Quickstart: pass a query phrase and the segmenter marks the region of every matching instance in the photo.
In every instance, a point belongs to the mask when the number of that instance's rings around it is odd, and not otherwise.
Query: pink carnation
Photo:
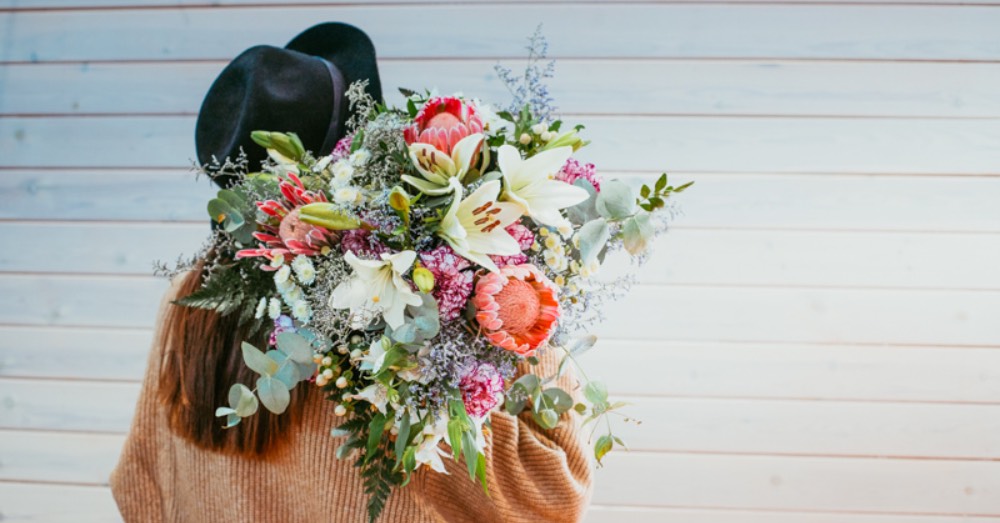
[[[519,223],[515,223],[508,226],[505,230],[518,242],[520,250],[525,251],[529,249],[535,241],[535,235],[529,228]],[[503,256],[497,255],[491,255],[490,257],[495,264],[499,267],[503,267],[509,265],[520,265],[528,262],[528,258],[524,253]]]
[[[469,415],[478,418],[483,418],[494,408],[499,404],[503,397],[504,383],[496,367],[488,363],[478,363],[471,366],[461,379],[460,388],[466,411]]]
[[[573,158],[569,158],[566,163],[556,175],[556,179],[572,184],[578,179],[583,178],[592,184],[597,192],[600,192],[601,177],[597,174],[595,165],[591,163],[586,164],[582,164]]]
[[[369,258],[377,258],[380,254],[389,252],[389,248],[383,244],[369,231],[365,229],[352,229],[344,232],[341,241],[342,251],[345,253],[349,251],[360,257]]]
[[[468,261],[456,254],[450,246],[444,245],[420,254],[420,259],[424,266],[434,275],[435,285],[432,294],[438,303],[440,317],[442,321],[450,321],[456,319],[464,309],[473,288],[473,272],[466,270],[472,266]]]
[[[350,154],[354,135],[347,135],[339,140],[336,144],[332,153],[334,163],[335,162],[341,159],[348,157]]]

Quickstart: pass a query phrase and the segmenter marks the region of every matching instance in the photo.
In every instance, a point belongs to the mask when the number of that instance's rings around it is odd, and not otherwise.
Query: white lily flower
[[[416,257],[416,252],[408,250],[393,254],[383,253],[380,260],[365,260],[357,258],[350,250],[344,255],[344,259],[354,270],[354,275],[349,279],[339,284],[334,290],[329,301],[331,307],[337,309],[349,308],[353,314],[353,328],[362,328],[368,324],[373,317],[373,313],[381,312],[387,324],[395,330],[404,324],[404,312],[406,305],[420,306],[423,300],[413,292],[409,284],[401,277],[412,265]]]
[[[460,255],[494,272],[499,272],[498,268],[488,255],[515,255],[521,252],[518,242],[504,229],[519,219],[524,211],[517,203],[504,203],[496,201],[500,188],[500,180],[493,180],[483,184],[467,198],[462,199],[462,187],[454,181],[455,196],[447,212],[440,223],[439,235]]]
[[[429,144],[416,142],[409,146],[409,153],[412,163],[423,178],[407,175],[400,177],[406,182],[415,187],[425,194],[432,196],[438,196],[447,194],[454,190],[455,185],[451,183],[452,178],[462,182],[479,156],[483,155],[482,164],[488,164],[489,149],[484,144],[485,137],[480,132],[464,137],[454,145],[450,156]]]
[[[374,374],[380,371],[381,364],[384,360],[385,352],[381,339],[378,339],[370,344],[368,353],[360,358],[359,370],[369,370]]]
[[[414,457],[417,463],[430,466],[435,471],[441,473],[447,473],[442,457],[451,457],[451,454],[442,449],[439,444],[447,436],[447,429],[448,417],[441,417],[436,423],[425,427],[424,438],[419,445]]]
[[[540,224],[555,227],[564,227],[570,224],[559,210],[581,203],[589,197],[587,191],[579,187],[552,178],[565,164],[573,152],[572,147],[560,147],[541,152],[526,160],[522,159],[517,149],[509,145],[502,145],[498,152],[498,163],[505,182],[504,200],[515,202],[525,208],[525,214],[531,217]]]

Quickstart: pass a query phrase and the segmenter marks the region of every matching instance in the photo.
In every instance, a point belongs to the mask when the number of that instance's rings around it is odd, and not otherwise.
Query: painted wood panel
[[[870,346],[755,343],[704,343],[602,339],[598,350],[589,352],[579,360],[590,377],[605,381],[616,394],[658,397],[753,398],[994,404],[1000,397],[1000,351],[993,349],[962,349],[954,347]],[[142,378],[153,333],[147,329],[54,328],[0,326],[0,377],[102,381],[137,382]],[[642,365],[621,365],[621,361],[642,361]]]
[[[434,57],[519,57],[524,37],[543,23],[555,57],[695,57],[995,60],[1000,56],[1000,46],[991,32],[1000,19],[1000,11],[987,7],[856,5],[852,4],[826,5],[622,4],[613,6],[585,3],[574,6],[572,16],[567,16],[565,5],[523,4],[516,10],[503,5],[341,6],[290,6],[149,10],[42,11],[19,13],[0,13],[0,26],[9,28],[7,44],[0,51],[0,61],[17,61],[228,58],[255,44],[285,45],[290,36],[322,20],[339,20],[367,28],[381,56],[397,58]],[[426,28],[438,25],[443,18],[449,24],[448,38],[428,38]],[[505,30],[483,32],[483,22],[488,20],[490,25]],[[106,38],[91,38],[97,32]]]
[[[1000,99],[994,95],[1000,84],[1000,63],[736,61],[581,59],[559,61],[550,88],[562,113],[576,114],[822,115],[937,117],[1000,117]],[[0,98],[0,114],[61,114],[120,113],[196,114],[206,91],[227,61],[195,62],[162,61],[139,63],[37,63],[5,66],[0,85],[6,96]],[[399,104],[398,87],[437,87],[441,93],[463,92],[497,104],[507,101],[510,95],[493,73],[494,60],[439,60],[433,62],[384,60],[378,65],[386,98]],[[39,91],[38,85],[52,86]]]
[[[991,241],[996,235],[858,232],[742,231],[706,229],[679,229],[657,239],[646,269],[638,274],[641,283],[698,285],[702,284],[930,288],[953,289],[1000,289],[1000,276],[994,268],[1000,264],[1000,242]],[[208,232],[206,224],[130,223],[14,222],[5,226],[8,241],[25,247],[0,253],[0,271],[7,272],[149,275],[156,260],[171,264],[182,252],[192,256],[207,238]],[[611,255],[598,277],[606,281],[633,270],[625,255]],[[952,253],[978,251],[979,256],[962,261],[963,271],[951,271],[957,261]],[[739,271],[733,271],[730,258],[738,254],[743,261]],[[58,243],[34,241],[41,238],[58,239]],[[100,242],[103,248],[94,250],[95,239]],[[693,254],[679,257],[680,252]]]
[[[639,425],[616,421],[616,430],[635,453],[682,453],[700,455],[751,455],[894,458],[948,460],[995,461],[1000,457],[1000,442],[993,436],[1000,427],[1000,405],[959,405],[880,402],[876,403],[794,400],[671,398],[619,395],[629,406],[623,412],[643,422]],[[44,386],[32,380],[0,379],[0,395],[5,403],[0,422],[0,441],[4,448],[20,449],[20,457],[6,459],[0,471],[0,479],[86,483],[102,483],[116,461],[120,441],[105,436],[126,434],[140,387],[131,383],[72,382],[47,384],[52,392],[40,395]],[[113,409],[93,404],[107,401],[111,394],[120,396]],[[51,441],[62,438],[66,444],[60,448],[52,448]],[[89,447],[91,454],[81,454],[77,446]],[[31,459],[30,453],[52,457]],[[73,414],[59,416],[60,412],[72,409]],[[63,460],[77,463],[62,465]]]
[[[782,118],[618,117],[592,116],[578,122],[587,125],[585,136],[595,142],[577,155],[581,160],[592,161],[609,170],[670,170],[675,171],[969,174],[996,174],[1000,158],[1000,128],[994,120],[923,120],[918,124],[906,119]],[[194,118],[185,116],[153,117],[0,118],[0,167],[184,167],[194,155],[192,144]],[[52,154],[53,142],[61,145],[60,155]]]
[[[672,181],[695,180],[697,184],[677,202],[683,215],[676,221],[676,228],[819,230],[974,232],[1000,232],[1000,209],[994,204],[1000,196],[1000,177],[959,177],[861,176],[785,174],[729,174],[677,173],[672,171]],[[83,221],[190,221],[206,227],[205,203],[216,191],[206,179],[195,181],[194,175],[177,170],[58,170],[0,170],[0,196],[5,202],[0,208],[0,219]],[[604,171],[604,176],[634,182],[651,180],[650,174],[631,175]]]
[[[735,341],[824,342],[996,346],[1000,327],[994,320],[1000,309],[1000,291],[895,290],[777,287],[641,285],[634,287],[628,296],[609,309],[595,332],[604,337],[628,339],[658,339],[668,332],[671,339],[678,341]],[[149,327],[153,321],[160,296],[167,286],[164,280],[145,277],[0,275],[0,293],[15,298],[0,303],[0,314],[8,324],[36,325]],[[98,295],[103,307],[95,308],[92,303]],[[894,320],[885,321],[887,311],[892,311]]]

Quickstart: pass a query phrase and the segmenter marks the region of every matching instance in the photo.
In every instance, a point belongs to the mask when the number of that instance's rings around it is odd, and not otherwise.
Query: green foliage
[[[689,182],[677,187],[668,185],[668,176],[664,172],[651,189],[648,185],[643,185],[640,191],[640,197],[637,201],[638,205],[645,211],[650,212],[665,207],[665,199],[674,193],[681,193],[695,182]]]
[[[361,228],[361,222],[357,219],[336,208],[334,204],[322,202],[317,202],[300,207],[299,216],[302,221],[310,224],[320,226],[330,230],[351,230]]]
[[[631,216],[635,213],[636,203],[635,194],[631,187],[623,182],[616,180],[612,180],[602,184],[602,188],[596,200],[595,206],[598,213],[607,220],[616,221],[621,221]]]
[[[423,303],[417,306],[407,305],[404,312],[404,323],[397,329],[386,326],[386,335],[398,342],[405,345],[415,347],[422,346],[423,342],[437,336],[440,330],[439,308],[435,299],[430,293],[419,293]]]
[[[578,232],[581,263],[588,264],[594,260],[599,258],[600,254],[605,251],[609,239],[611,235],[608,222],[603,218],[597,218],[588,222],[581,227]]]
[[[370,522],[374,522],[382,511],[393,488],[403,484],[404,475],[395,468],[395,447],[383,436],[386,420],[392,413],[386,415],[366,409],[357,412],[336,429],[336,435],[346,435],[347,439],[337,450],[337,459],[346,459],[354,449],[362,452],[353,463],[359,470],[368,499],[367,508]],[[415,458],[411,451],[409,457],[405,456],[403,461],[410,460],[412,464],[411,471],[415,468]],[[369,444],[372,440],[371,434],[378,434],[374,445]],[[382,418],[380,422],[375,418]]]

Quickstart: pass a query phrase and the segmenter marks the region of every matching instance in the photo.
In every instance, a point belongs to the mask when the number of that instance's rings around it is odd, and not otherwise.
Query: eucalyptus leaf
[[[571,342],[568,347],[569,352],[574,356],[579,356],[594,347],[598,339],[597,335],[587,334],[574,338]]]
[[[618,180],[612,180],[602,184],[602,189],[597,198],[595,207],[598,213],[605,218],[611,220],[622,220],[634,214],[637,205],[635,193],[631,187],[625,183]]]
[[[625,221],[622,230],[624,247],[632,256],[637,256],[646,250],[655,233],[655,230],[651,223],[650,215],[646,212],[641,212]]]
[[[290,402],[290,395],[289,390],[284,383],[269,376],[262,376],[256,381],[258,395],[262,404],[271,412],[277,414],[282,414],[287,408]]]
[[[277,350],[270,350],[265,355],[279,364],[278,371],[271,377],[284,383],[289,390],[295,386],[300,381],[300,377],[297,366],[293,362],[289,361],[287,356],[283,353]]]
[[[231,386],[228,395],[229,405],[234,413],[241,417],[246,417],[255,414],[258,409],[258,400],[251,390],[243,384],[238,383]]]
[[[606,220],[602,218],[598,218],[584,224],[577,233],[579,238],[579,242],[581,257],[581,263],[585,265],[591,263],[606,246],[610,236],[610,228]]]
[[[278,350],[287,355],[289,359],[299,363],[311,363],[313,359],[313,351],[308,340],[302,336],[296,333],[287,331],[279,334],[276,338]]]
[[[608,394],[606,386],[602,382],[596,381],[589,381],[584,389],[584,395],[592,404],[602,404],[607,402]]]
[[[217,197],[236,209],[241,209],[246,205],[246,201],[244,197],[234,191],[227,189],[223,189],[217,192]]]
[[[250,343],[244,342],[241,345],[244,361],[249,368],[255,372],[263,376],[273,376],[278,370],[278,363],[268,357],[262,352]]]
[[[579,178],[572,184],[587,191],[588,197],[585,201],[566,209],[569,220],[574,224],[581,225],[599,217],[596,207],[596,202],[598,193],[593,185],[587,180],[583,178]]]
[[[219,198],[212,198],[207,205],[207,210],[212,220],[221,223],[225,218],[234,213],[239,213],[234,207],[224,200]]]
[[[226,423],[224,428],[231,428],[235,426],[239,425],[242,419],[238,414],[232,413],[226,416]]]
[[[543,394],[547,399],[550,406],[559,414],[569,411],[574,406],[574,400],[567,392],[559,388],[549,388],[544,391]]]
[[[547,408],[533,414],[535,420],[539,426],[546,430],[551,429],[556,427],[558,423],[558,415],[555,410]]]

